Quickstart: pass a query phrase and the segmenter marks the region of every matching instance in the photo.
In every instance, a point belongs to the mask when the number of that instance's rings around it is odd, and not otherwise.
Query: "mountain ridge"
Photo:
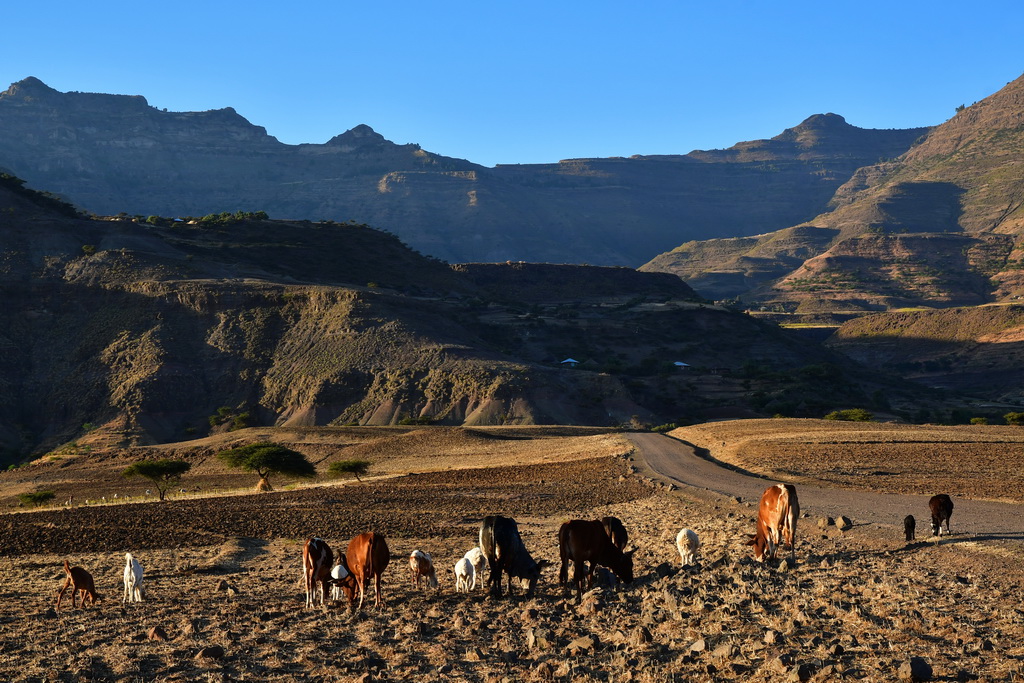
[[[794,139],[742,143],[733,151],[604,159],[572,159],[550,164],[505,164],[490,168],[423,150],[419,145],[392,143],[363,123],[322,143],[286,145],[230,108],[200,112],[165,112],[149,106],[143,96],[61,93],[34,79],[24,79],[0,95],[0,163],[36,187],[57,193],[93,213],[171,216],[262,210],[277,218],[360,222],[386,228],[417,250],[452,262],[519,261],[637,266],[686,239],[762,233],[812,218],[826,208],[836,189],[863,165],[903,153],[921,131],[867,131],[848,125],[835,115],[811,117],[792,130]]]

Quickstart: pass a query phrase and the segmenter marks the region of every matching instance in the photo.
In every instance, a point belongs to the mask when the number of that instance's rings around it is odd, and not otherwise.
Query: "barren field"
[[[376,443],[382,473],[402,474],[410,469],[382,463],[417,462],[416,447],[404,449],[409,434],[439,448],[434,464],[453,459],[450,465],[343,486],[314,486],[254,495],[209,495],[207,489],[171,500],[16,513],[0,517],[0,564],[5,580],[0,608],[0,679],[13,680],[493,681],[842,680],[894,681],[913,656],[927,659],[937,680],[1011,680],[1022,675],[1024,633],[1018,546],[954,535],[941,541],[906,544],[886,530],[862,524],[844,532],[803,519],[794,565],[756,565],[742,541],[754,525],[752,504],[708,503],[632,475],[620,435],[536,430],[503,432],[475,459],[454,430],[401,430],[394,451]],[[386,609],[350,610],[342,604],[306,611],[300,577],[301,544],[309,536],[320,535],[338,550],[356,533],[372,529],[386,534],[393,560],[385,576]],[[557,586],[556,528],[568,517],[596,518],[608,513],[622,518],[637,549],[635,582],[618,590],[596,588],[579,603]],[[475,543],[479,520],[492,512],[514,516],[533,555],[553,561],[533,598],[455,594],[451,566]],[[97,608],[52,610],[65,559],[91,570],[105,599]],[[46,464],[35,473],[41,483],[52,473],[87,486],[74,469],[98,473],[104,457],[115,474],[131,459],[123,453]],[[145,567],[146,603],[122,607],[120,582],[124,551],[132,551]],[[416,591],[410,586],[406,558],[414,547],[432,552],[438,567],[440,591]],[[698,531],[704,545],[698,567],[680,569],[673,537],[683,525]],[[375,442],[364,435],[340,444],[305,438],[325,459]],[[167,641],[146,637],[155,626],[167,632]],[[5,490],[21,470],[0,477]]]
[[[801,419],[757,419],[708,423],[672,430],[671,435],[706,450],[714,459],[777,480],[895,493],[930,494],[955,491],[970,498],[1024,502],[1024,428],[1009,426],[925,426]]]

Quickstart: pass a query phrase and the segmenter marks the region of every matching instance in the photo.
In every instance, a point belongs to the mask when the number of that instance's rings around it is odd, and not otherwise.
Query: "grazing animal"
[[[535,561],[525,547],[523,543],[514,519],[496,515],[485,517],[481,524],[479,535],[480,547],[490,567],[490,572],[487,582],[493,594],[500,596],[502,592],[501,582],[502,574],[507,573],[509,594],[513,593],[512,579],[516,578],[527,582],[527,596],[533,596],[542,569],[549,564],[547,560]]]
[[[939,494],[932,497],[929,501],[929,507],[931,515],[932,525],[932,534],[936,536],[941,536],[941,525],[945,522],[946,532],[947,536],[950,533],[949,522],[954,506],[950,497],[946,494]]]
[[[628,543],[628,534],[622,522],[617,517],[607,516],[601,519],[604,529],[614,545],[621,551],[624,550]]]
[[[354,602],[356,585],[355,580],[348,568],[344,553],[339,553],[337,560],[337,564],[331,569],[331,600],[336,601],[341,599],[341,594],[343,590],[348,600],[350,605]]]
[[[908,543],[915,540],[916,521],[913,515],[907,515],[904,519],[904,526],[905,538]]]
[[[474,570],[472,577],[472,590],[475,590],[478,575],[482,578],[483,569],[488,566],[488,561],[480,547],[474,547],[463,556],[470,561]],[[480,584],[483,585],[483,580]]]
[[[469,593],[475,586],[475,568],[468,556],[460,559],[454,566],[454,570],[456,581],[456,592],[464,592]]]
[[[372,579],[374,583],[375,605],[379,608],[383,608],[384,603],[381,585],[381,577],[390,560],[390,552],[383,535],[372,532],[367,532],[357,536],[350,541],[346,554],[350,570],[353,575],[360,594],[359,608],[362,608],[368,582]]]
[[[676,547],[679,553],[682,566],[696,564],[696,554],[701,545],[698,535],[692,530],[688,528],[683,528],[678,533],[676,537]]]
[[[81,567],[71,567],[65,559],[63,564],[66,575],[66,579],[57,596],[56,609],[59,609],[62,598],[66,590],[71,586],[72,592],[72,602],[73,608],[77,607],[76,600],[80,591],[82,595],[82,605],[84,609],[87,598],[93,606],[101,600],[95,589],[93,578],[90,573]]]
[[[778,484],[768,488],[763,494],[760,501],[756,526],[756,532],[746,544],[753,546],[755,559],[760,562],[766,559],[775,559],[778,549],[784,543],[791,548],[791,553],[795,555],[796,526],[799,515],[799,504],[795,487],[790,484]]]
[[[125,553],[126,564],[123,573],[124,590],[123,599],[123,603],[142,602],[143,600],[142,584],[143,578],[143,569],[140,563],[135,559],[131,553]]]
[[[559,573],[559,582],[564,586],[568,581],[568,562],[572,560],[574,568],[574,579],[577,585],[579,599],[582,599],[584,575],[587,580],[588,588],[593,585],[593,573],[596,565],[608,567],[622,583],[630,584],[633,580],[633,551],[624,552],[615,546],[602,521],[572,520],[561,525],[558,536],[561,565]],[[587,561],[590,565],[585,569]]]
[[[306,594],[306,601],[305,605],[308,609],[316,605],[317,588],[319,587],[319,603],[324,606],[327,588],[330,582],[330,573],[334,558],[332,550],[323,539],[315,537],[306,541],[303,548],[303,572]]]
[[[410,569],[413,575],[413,585],[419,590],[421,578],[425,578],[427,586],[438,590],[439,586],[435,568],[430,554],[417,549],[411,552],[409,559]]]

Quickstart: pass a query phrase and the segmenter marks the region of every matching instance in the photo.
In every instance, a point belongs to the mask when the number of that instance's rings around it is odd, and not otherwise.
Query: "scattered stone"
[[[692,643],[688,648],[690,652],[698,653],[703,652],[707,649],[707,644],[705,640],[701,638]]]
[[[663,562],[656,567],[654,571],[659,578],[663,578],[669,576],[673,574],[673,566],[667,562]]]
[[[650,631],[645,626],[640,626],[632,631],[630,638],[630,643],[635,646],[652,642],[653,637]]]
[[[851,519],[845,516],[840,516],[836,522],[837,528],[844,531],[852,527],[853,523]]]
[[[722,661],[731,659],[739,654],[739,648],[730,643],[723,643],[715,648],[711,655],[716,660]]]
[[[835,519],[831,517],[822,517],[818,519],[818,527],[823,529],[829,526],[834,526],[836,523]]]
[[[598,642],[595,636],[589,635],[577,638],[568,644],[567,649],[570,656],[577,656],[585,652],[592,652],[596,649]]]
[[[527,644],[530,649],[545,650],[552,648],[552,638],[551,633],[548,629],[532,628],[527,630]]]
[[[812,678],[813,670],[808,664],[802,663],[795,666],[790,670],[788,680],[795,682],[804,683]]]
[[[484,658],[484,654],[479,648],[475,647],[471,647],[466,650],[465,654],[464,659],[468,661],[480,661]]]
[[[767,665],[769,670],[774,673],[783,674],[787,672],[792,662],[792,658],[787,654],[782,654],[774,659]]]
[[[785,573],[790,571],[794,568],[791,559],[787,558],[781,561],[778,567],[778,571],[781,573]]]
[[[899,680],[917,682],[932,680],[933,671],[931,666],[924,658],[918,657],[911,657],[909,661],[902,662],[898,670],[898,676]]]
[[[148,639],[152,641],[166,641],[169,639],[167,633],[161,626],[157,625],[150,629],[147,635]]]
[[[778,643],[780,640],[780,636],[775,630],[769,630],[765,632],[763,640],[764,643],[769,645]]]
[[[213,645],[202,648],[197,654],[196,659],[222,659],[226,653],[221,645]]]
[[[222,579],[218,581],[216,587],[216,591],[220,592],[221,591],[229,591],[230,586],[226,580]]]

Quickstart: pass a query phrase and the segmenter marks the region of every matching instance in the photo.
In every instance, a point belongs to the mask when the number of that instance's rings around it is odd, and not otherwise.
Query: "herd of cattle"
[[[360,609],[372,580],[376,607],[384,607],[381,578],[390,561],[390,551],[383,536],[370,531],[356,536],[337,557],[324,539],[313,537],[304,544],[302,558],[307,608],[325,604],[328,587],[333,600],[339,600],[343,591],[352,606],[358,592]],[[629,534],[617,517],[605,517],[600,520],[572,520],[562,524],[558,532],[560,562],[559,583],[567,586],[569,563],[573,567],[578,596],[593,586],[596,573],[604,582],[629,584],[634,580],[633,550],[625,551]],[[456,591],[473,591],[485,566],[491,568],[486,583],[493,595],[502,594],[502,575],[508,576],[508,593],[513,594],[513,578],[526,586],[527,595],[532,596],[547,560],[534,560],[523,543],[515,519],[496,515],[484,518],[479,529],[479,544],[455,564]],[[755,529],[747,544],[753,546],[754,558],[760,562],[776,559],[780,548],[787,547],[795,555],[796,529],[800,511],[796,489],[791,483],[769,486],[760,499]],[[80,592],[83,606],[99,601],[91,574],[80,567],[72,567],[64,560],[66,579],[57,596],[57,610],[67,589],[71,587],[73,608]],[[408,556],[413,585],[419,589],[422,580],[433,589],[439,585],[431,554],[417,549]],[[142,602],[143,568],[129,552],[125,557],[123,603]],[[939,494],[929,500],[933,535],[940,536],[943,522],[948,535],[953,503],[947,494]],[[695,564],[700,541],[695,531],[684,527],[675,538],[682,565]],[[916,522],[911,514],[904,519],[905,540],[913,542]]]

